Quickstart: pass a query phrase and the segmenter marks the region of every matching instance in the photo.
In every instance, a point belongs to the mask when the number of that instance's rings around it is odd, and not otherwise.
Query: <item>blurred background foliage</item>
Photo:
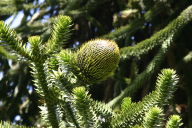
[[[54,21],[53,19],[58,15],[67,15],[72,17],[73,23],[72,37],[63,48],[67,48],[76,49],[84,42],[97,37],[111,39],[116,41],[120,48],[127,46],[133,46],[139,42],[150,37],[163,28],[171,21],[178,16],[181,12],[183,10],[192,4],[192,0],[0,0],[0,20],[4,20],[9,25],[16,30],[22,39],[27,42],[27,36],[40,35],[44,41],[48,40],[50,33],[51,27]],[[8,120],[17,124],[24,124],[30,126],[38,125],[40,121],[39,116],[39,109],[38,107],[42,102],[35,91],[30,73],[30,70],[26,62],[17,62],[13,56],[0,45],[0,120]],[[180,85],[171,104],[166,110],[167,116],[174,113],[181,115],[184,123],[184,127],[188,128],[192,128],[192,35],[192,22],[181,31],[174,44],[166,55],[159,69],[164,68],[172,68],[176,70],[180,77]],[[158,51],[158,47],[139,57],[131,57],[121,62],[115,75],[107,80],[96,85],[91,86],[90,92],[93,98],[101,101],[108,102],[119,94],[125,87],[129,86],[131,82],[137,75],[143,71]],[[149,85],[154,85],[158,71],[157,69],[151,80],[146,80],[141,88],[132,96],[132,100],[137,101],[150,92],[154,87]]]

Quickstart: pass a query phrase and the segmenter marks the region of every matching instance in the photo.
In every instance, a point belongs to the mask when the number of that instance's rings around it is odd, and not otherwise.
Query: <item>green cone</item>
[[[106,79],[116,68],[119,62],[120,58],[119,48],[115,42],[111,40],[99,39],[94,39],[96,40],[92,40],[84,44],[80,49],[77,54],[77,63],[79,67],[83,77],[81,78],[82,80],[83,81],[87,83],[93,83]]]

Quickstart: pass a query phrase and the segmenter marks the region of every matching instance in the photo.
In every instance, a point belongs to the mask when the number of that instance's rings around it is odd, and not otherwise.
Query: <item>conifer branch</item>
[[[173,36],[171,35],[162,45],[157,54],[150,63],[147,67],[145,71],[144,71],[136,77],[133,81],[130,86],[123,90],[123,91],[120,95],[116,97],[111,101],[109,103],[108,102],[109,106],[116,106],[124,97],[132,95],[133,93],[137,91],[137,89],[138,89],[142,86],[145,81],[150,79],[153,74],[154,74],[156,70],[157,71],[164,58],[166,53],[168,50],[168,49],[173,41]]]
[[[50,92],[47,85],[48,85],[47,81],[46,80],[46,75],[44,69],[44,64],[43,66],[42,62],[34,62],[33,66],[31,66],[31,67],[33,71],[34,72],[32,72],[35,79],[35,81],[34,81],[38,88],[40,93],[42,94],[46,104],[48,112],[48,119],[52,127],[57,128],[59,128],[59,125],[56,114],[56,110],[55,105],[52,99],[52,98],[49,93]]]
[[[31,57],[29,54],[29,52],[26,48],[26,45],[24,45],[20,38],[17,35],[15,31],[11,29],[2,21],[0,21],[0,44],[2,45],[3,42],[5,46],[6,47],[8,48],[19,55],[28,59],[32,58]]]
[[[24,11],[29,10],[35,8],[37,8],[37,6],[36,6],[31,2],[32,3],[27,3],[27,5],[25,1],[14,0],[16,1],[10,0],[1,0],[0,3],[1,8],[0,13],[1,16],[6,15],[11,15],[13,14],[14,16],[15,12],[17,12],[19,10],[26,10]]]
[[[181,120],[180,116],[176,115],[172,115],[168,121],[166,125],[166,128],[180,128],[183,124],[181,121]]]
[[[118,40],[126,38],[134,34],[137,30],[141,29],[144,23],[144,22],[148,22],[150,21],[160,14],[161,14],[162,10],[164,10],[165,6],[164,3],[158,2],[154,7],[145,13],[145,15],[139,19],[134,20],[129,24],[116,29],[114,32],[111,32],[103,36],[102,37],[102,38],[111,39],[115,40],[116,41],[120,41]]]
[[[71,19],[69,18],[71,17],[65,16],[58,16],[56,19],[54,24],[52,33],[50,39],[49,39],[46,47],[45,50],[46,53],[49,54],[53,52],[57,52],[61,50],[63,46],[69,38],[71,34],[70,31],[72,23]]]
[[[91,105],[93,109],[94,110],[97,117],[98,117],[99,123],[101,128],[106,128],[110,127],[110,124],[111,120],[115,113],[113,111],[109,106],[104,103],[92,100]]]
[[[143,125],[144,128],[162,128],[163,126],[163,116],[162,112],[163,112],[161,108],[157,107],[152,107],[145,115]]]
[[[189,12],[192,12],[192,6],[191,6],[186,9],[186,10],[182,12],[180,16],[174,21],[167,27],[161,31],[165,34],[162,35],[164,36],[168,39],[165,40],[161,47],[161,48],[157,54],[151,62],[147,67],[145,71],[138,76],[136,78],[130,86],[131,87],[127,87],[119,96],[115,98],[111,101],[109,102],[109,106],[114,106],[118,103],[126,96],[133,94],[137,89],[141,87],[143,82],[149,79],[156,70],[158,70],[158,68],[163,59],[165,55],[165,54],[170,46],[172,44],[173,40],[177,34],[178,31],[175,30],[180,29],[187,23],[191,20],[190,17],[192,13]],[[167,36],[163,31],[168,32],[168,29],[170,33],[166,33],[169,35],[168,38],[167,37]],[[156,39],[156,35],[155,38],[154,36],[148,40],[150,44],[150,40],[154,38],[154,39]],[[143,49],[144,50],[146,49],[144,48],[149,48],[149,46],[145,46]],[[142,52],[142,49],[141,50],[140,48],[138,52]],[[133,47],[135,47],[139,46],[141,48],[140,46],[139,44],[135,46]],[[175,28],[170,27],[169,26],[174,26]],[[177,32],[175,34],[174,31],[175,31]],[[173,29],[171,30],[170,28],[171,28]],[[139,54],[140,53],[136,54],[139,55]],[[188,18],[190,19],[185,19]],[[181,23],[183,24],[178,24]],[[174,34],[169,34],[172,33]],[[157,38],[159,38],[158,36]]]
[[[80,127],[76,113],[74,109],[74,105],[73,107],[69,98],[68,100],[69,97],[64,97],[63,99],[59,101],[59,103],[61,110],[62,113],[66,115],[62,118],[65,118],[66,121],[64,122],[68,122],[66,123],[70,122],[70,125],[73,124],[72,126],[75,126],[76,128],[80,128]],[[66,96],[66,95],[67,94],[63,95]]]
[[[3,49],[5,48],[0,46],[0,55],[1,55],[7,58],[12,59],[16,59],[16,57],[15,56],[10,54],[6,49]]]
[[[114,113],[113,111],[109,106],[104,103],[96,101],[93,100],[92,103],[93,110],[95,111],[97,115],[105,118],[106,119],[112,117]]]
[[[58,84],[56,79],[50,79],[52,78],[50,72],[53,69],[50,69],[50,63],[46,63],[51,59],[46,58],[51,55],[51,53],[55,52],[60,51],[62,43],[67,40],[69,33],[68,34],[71,23],[71,19],[69,17],[65,16],[59,16],[57,19],[57,23],[55,23],[51,37],[45,47],[43,46],[41,42],[40,37],[37,36],[28,38],[30,43],[31,43],[31,49],[32,61],[34,62],[32,67],[35,80],[36,81],[34,81],[38,88],[38,92],[42,95],[45,100],[45,102],[47,109],[47,115],[48,113],[47,119],[52,127],[57,128],[59,127],[59,125],[63,124],[63,120],[61,123],[58,122],[60,119],[63,113],[62,114],[62,109],[58,110],[57,104],[64,100],[58,99],[65,92],[60,91],[58,87],[53,84],[59,85]],[[56,67],[60,65],[59,64],[53,65],[55,63],[51,63],[51,65]],[[55,59],[57,64],[57,59]],[[57,112],[59,112],[59,116],[58,114]]]
[[[168,101],[172,98],[173,94],[177,87],[178,79],[178,78],[174,70],[168,69],[164,69],[163,71],[162,69],[162,74],[159,75],[157,79],[156,88],[152,93],[144,97],[142,101],[137,103],[132,103],[130,107],[129,107],[124,111],[123,111],[115,116],[112,121],[112,126],[115,128],[128,128],[132,127],[137,124],[139,125],[142,123],[144,115],[144,113],[148,111],[153,107],[157,106],[162,107],[167,104],[168,104]]]
[[[29,41],[31,46],[30,49],[30,54],[31,58],[33,61],[37,61],[42,60],[42,61],[46,59],[43,54],[45,54],[41,52],[43,52],[43,47],[42,42],[40,38],[40,36],[31,36],[33,37],[29,37],[28,40]]]
[[[64,72],[66,72],[66,74],[69,73],[73,73],[77,76],[79,75],[78,73],[79,69],[77,65],[77,60],[76,55],[77,57],[76,53],[69,50],[60,50],[62,51],[58,54],[56,56],[58,63],[59,68]]]
[[[140,56],[145,54],[149,51],[153,49],[155,47],[159,45],[167,39],[171,35],[176,35],[181,31],[183,27],[189,23],[192,19],[192,6],[190,6],[182,12],[175,20],[171,22],[168,26],[154,34],[152,37],[143,41],[142,41],[136,45],[135,46],[131,46],[125,47],[121,49],[121,58],[123,59],[127,59],[131,57],[131,56],[135,56],[139,58]]]
[[[58,104],[61,109],[60,111],[64,116],[61,118],[65,119],[65,123],[66,122],[71,125],[71,124],[74,124],[71,126],[75,126],[76,128],[80,128],[79,123],[77,121],[77,117],[76,113],[74,109],[74,105],[72,103],[72,97],[71,90],[70,90],[66,88],[72,84],[70,82],[68,83],[65,78],[66,76],[62,73],[64,72],[54,71],[50,77],[49,81],[48,79],[49,86],[50,86],[54,87],[53,92],[53,93],[57,93],[57,95],[54,100],[59,101],[55,104]]]
[[[123,26],[117,29],[113,32],[110,33],[103,36],[101,37],[107,39],[112,39],[116,41],[120,41],[118,40],[123,39],[128,36],[129,36],[141,28],[145,20],[143,18],[139,20],[136,20],[136,21],[129,24],[125,26]]]
[[[82,0],[83,1],[79,0],[74,0],[72,1],[68,1],[68,4],[64,11],[65,13],[65,14],[75,17],[80,17],[86,15],[90,15],[90,13],[94,11],[96,9],[98,8],[96,7],[103,6],[101,5],[107,1],[104,0],[99,1],[95,0],[91,1],[86,1],[86,3]],[[83,3],[83,6],[80,4]]]
[[[99,126],[99,122],[97,121],[99,121],[91,105],[92,105],[91,102],[92,102],[89,95],[88,96],[88,92],[86,92],[84,87],[76,87],[78,88],[74,88],[73,92],[74,96],[74,104],[77,110],[77,113],[79,117],[78,121],[79,121],[82,127],[87,128],[91,128],[91,127],[95,128]]]
[[[123,111],[129,108],[130,106],[131,108],[132,102],[130,97],[126,97],[122,100],[121,107],[121,111]]]

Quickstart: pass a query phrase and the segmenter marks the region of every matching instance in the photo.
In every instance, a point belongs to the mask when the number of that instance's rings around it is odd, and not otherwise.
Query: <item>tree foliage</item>
[[[191,54],[190,36],[192,15],[192,7],[190,1],[180,1],[176,3],[172,1],[132,0],[127,1],[109,0],[96,1],[74,0],[46,0],[42,2],[39,0],[32,0],[28,1],[22,0],[2,0],[0,4],[2,8],[1,12],[0,31],[0,60],[2,77],[0,83],[0,119],[9,121],[13,123],[38,127],[36,126],[59,128],[59,127],[96,128],[151,128],[156,127],[179,128],[183,123],[185,127],[192,127],[191,121],[192,117],[189,109],[192,105],[191,86]],[[97,41],[101,44],[106,41],[112,42],[116,41],[120,50],[120,62],[117,68],[118,56],[108,61],[107,54],[113,57],[113,49],[106,45],[99,47],[96,45],[85,46],[84,42],[92,42]],[[17,16],[23,14],[21,22],[15,29],[10,28]],[[0,127],[11,127],[12,123],[2,122]],[[9,17],[14,17],[9,26],[5,20]],[[113,66],[110,73],[105,69]],[[101,52],[106,47],[110,52]],[[179,75],[181,84],[178,85],[178,76]],[[165,121],[166,117],[170,116],[169,120]],[[189,111],[187,116],[184,110]],[[97,76],[98,80],[91,76]],[[14,125],[18,127],[23,127],[25,126]],[[188,99],[183,101],[182,98]],[[182,124],[181,118],[184,119]]]

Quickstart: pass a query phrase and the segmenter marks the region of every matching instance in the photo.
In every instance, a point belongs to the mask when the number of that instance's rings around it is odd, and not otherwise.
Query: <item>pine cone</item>
[[[78,67],[79,67],[83,77],[80,79],[86,83],[93,83],[106,79],[116,68],[119,62],[120,58],[119,48],[115,42],[111,40],[100,39],[97,39],[89,41],[83,45],[80,49],[77,54],[77,61]]]

